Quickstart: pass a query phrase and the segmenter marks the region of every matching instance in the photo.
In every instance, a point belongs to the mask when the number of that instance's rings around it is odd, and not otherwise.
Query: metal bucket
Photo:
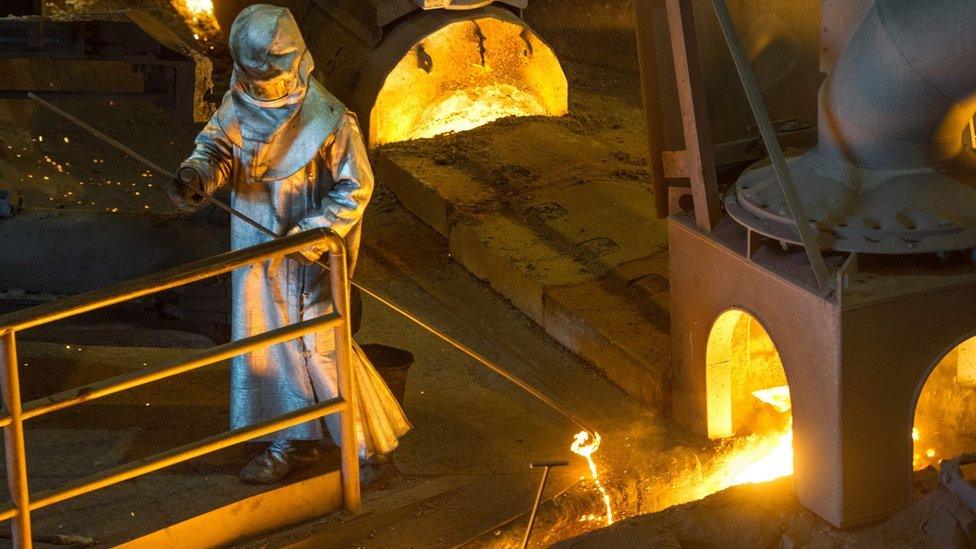
[[[408,371],[414,361],[414,355],[406,350],[379,344],[365,344],[360,347],[388,386],[398,402],[403,406]]]

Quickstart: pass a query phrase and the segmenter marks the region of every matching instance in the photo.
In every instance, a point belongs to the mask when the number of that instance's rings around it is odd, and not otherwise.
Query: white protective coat
[[[242,11],[231,32],[231,49],[236,59],[233,80],[220,108],[197,138],[195,150],[182,166],[199,172],[204,190],[211,193],[224,186],[231,186],[231,206],[280,235],[321,227],[330,228],[346,239],[350,277],[354,269],[360,240],[362,216],[373,190],[373,177],[357,119],[309,75],[313,64],[290,12],[281,8],[257,4]],[[337,396],[335,347],[331,329],[234,358],[232,365],[231,428],[243,427]],[[236,340],[332,312],[327,272],[320,266],[283,258],[237,270],[232,275],[232,337]],[[410,427],[397,401],[356,345],[357,404],[356,420],[358,449],[361,457],[391,452]],[[256,74],[295,77],[293,90],[281,99],[263,102],[249,95],[247,79]],[[234,216],[231,222],[232,249],[241,249],[269,241],[269,237]],[[311,440],[323,438],[321,422],[314,421],[275,433],[270,440]],[[325,420],[334,441],[339,442],[340,424],[335,414]],[[179,198],[183,205],[195,206],[202,198],[185,192]]]

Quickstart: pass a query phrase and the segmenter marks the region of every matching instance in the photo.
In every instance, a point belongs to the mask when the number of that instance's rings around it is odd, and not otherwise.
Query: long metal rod
[[[350,406],[340,413],[340,429],[341,473],[343,504],[346,511],[357,515],[361,508],[361,502],[357,436],[355,418],[356,411]],[[351,327],[351,322],[344,322],[335,326],[333,331],[337,362],[337,385],[339,397],[354,402],[350,396],[356,394],[356,384]],[[349,318],[350,308],[350,293],[348,281],[346,253],[334,253],[329,254],[331,292],[335,311],[343,318]]]
[[[558,397],[561,402],[570,403],[566,393],[573,397],[572,409],[587,407],[592,412],[596,412],[588,402],[568,387],[565,383],[558,379],[548,379],[531,364],[533,361],[526,356],[524,351],[515,347],[504,339],[488,333],[469,318],[461,314],[447,302],[422,284],[413,276],[409,274],[405,264],[400,258],[387,256],[384,251],[372,246],[368,243],[362,243],[365,249],[374,251],[381,256],[375,259],[404,276],[417,290],[431,299],[442,309],[450,313],[454,319],[468,329],[477,334],[494,348],[505,352],[514,360],[527,367],[539,383]],[[556,387],[554,383],[558,383],[561,387]]]
[[[145,459],[77,480],[59,488],[40,492],[32,502],[28,493],[22,410],[17,363],[15,332],[7,327],[0,334],[0,351],[5,365],[0,380],[4,404],[8,412],[4,427],[7,473],[12,503],[0,510],[0,520],[16,518],[11,534],[16,547],[31,547],[30,511],[54,504],[252,439],[335,413],[343,414],[342,459],[343,496],[346,508],[354,513],[359,511],[361,501],[354,416],[355,394],[351,331],[348,320],[349,294],[343,242],[334,232],[322,230],[312,241],[324,242],[330,251],[330,285],[340,298],[335,312],[211,349],[188,361],[158,368],[149,368],[39,400],[32,409],[32,418],[48,412],[185,372],[257,348],[288,340],[311,331],[338,324],[336,335],[340,345],[337,359],[340,384],[340,397],[288,413],[270,420],[210,437]],[[129,284],[116,285],[115,290],[123,292],[144,291],[186,276],[186,266],[164,276],[149,277]],[[82,295],[79,303],[70,304],[54,315],[84,309],[90,301],[105,301],[104,292],[96,295]],[[228,263],[225,257],[200,261],[191,272],[201,269],[217,272]],[[258,258],[269,249],[273,255],[281,255],[282,242],[271,242],[256,254]],[[257,261],[254,250],[242,250],[237,256]],[[48,318],[53,312],[36,312],[30,316]]]
[[[249,352],[287,341],[306,334],[345,323],[339,313],[332,313],[276,329],[257,335],[216,346],[196,354],[193,358],[156,367],[145,368],[61,392],[28,402],[23,405],[22,419],[26,420],[118,393],[136,387],[185,373]],[[0,428],[11,424],[12,419],[9,413],[0,417]]]
[[[788,205],[802,243],[821,290],[827,289],[829,273],[820,249],[817,236],[810,226],[809,219],[796,188],[774,129],[747,56],[739,38],[732,18],[724,0],[711,0],[752,110],[782,191]]]
[[[26,456],[21,401],[15,331],[6,331],[2,336],[0,346],[3,356],[2,375],[1,379],[3,404],[12,420],[10,424],[4,428],[4,442],[7,480],[13,505],[11,509],[12,514],[10,518],[16,518],[12,525],[12,542],[15,548],[32,548],[30,512],[30,502],[27,473]]]
[[[532,509],[529,516],[529,519],[523,539],[521,547],[525,549],[528,547],[529,540],[534,527],[539,506],[541,502],[550,472],[550,467],[545,467],[533,505]]]
[[[451,549],[458,549],[466,546],[481,538],[510,525],[511,524],[531,513],[531,509],[517,514],[506,519],[468,538],[460,543],[454,545]],[[545,499],[542,503],[547,503],[554,500],[580,484],[581,479],[576,479],[563,487]]]
[[[356,282],[350,281],[350,284],[358,288],[365,294],[405,317],[414,323],[494,372],[553,409],[583,429],[592,434],[595,433],[571,412],[527,383],[425,321],[407,311],[388,299]],[[173,177],[172,173],[143,157],[117,141],[98,131],[72,115],[31,94],[30,98],[90,132],[95,136],[163,175]],[[231,214],[247,222],[266,235],[276,239],[282,238],[271,230],[256,222],[234,208],[209,195],[204,195],[208,200]],[[315,262],[326,269],[330,267],[321,261]]]
[[[362,292],[393,310],[455,348],[488,369],[507,380],[565,417],[582,429],[588,432],[592,435],[595,431],[590,428],[573,413],[513,374],[505,370],[480,354],[420,318],[380,295],[359,284],[355,284]]]
[[[212,436],[144,459],[70,482],[58,488],[37,493],[29,506],[30,510],[36,510],[116,484],[256,438],[260,437],[335,413],[341,412],[349,407],[347,402],[339,397],[287,413],[277,418]],[[6,520],[19,514],[15,506],[6,506],[0,510],[0,520]]]

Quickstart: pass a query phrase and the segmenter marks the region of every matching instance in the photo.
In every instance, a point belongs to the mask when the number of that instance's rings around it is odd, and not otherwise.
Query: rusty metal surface
[[[679,422],[706,435],[708,422],[705,352],[711,328],[720,313],[732,308],[746,311],[764,326],[783,360],[793,403],[796,494],[804,505],[837,527],[850,527],[891,514],[911,502],[912,440],[910,436],[918,394],[932,369],[951,348],[976,333],[976,275],[971,266],[919,262],[906,268],[895,261],[866,259],[840,304],[834,296],[820,297],[802,254],[782,251],[777,242],[760,243],[751,260],[746,257],[747,231],[725,218],[710,236],[695,229],[688,215],[673,217],[670,226],[671,288],[675,415]],[[836,268],[844,257],[828,256],[828,262]]]
[[[327,14],[346,29],[371,47],[376,47],[383,39],[388,31],[387,26],[416,11],[443,9],[456,10],[475,9],[494,3],[511,6],[516,9],[525,9],[529,0],[311,0],[315,8]],[[247,5],[259,3],[258,0],[236,1],[234,9],[238,11]],[[294,0],[284,3],[293,9],[298,7],[299,2]],[[229,13],[223,17],[231,17]]]
[[[638,61],[640,66],[641,86],[648,146],[648,168],[655,198],[655,210],[658,218],[662,219],[670,215],[668,183],[665,179],[668,173],[663,156],[663,127],[661,117],[661,107],[657,79],[658,72],[657,63],[659,54],[656,47],[655,20],[664,16],[661,10],[661,4],[652,0],[634,0],[634,16],[636,29]],[[683,155],[679,162],[671,161],[672,165],[685,166]]]

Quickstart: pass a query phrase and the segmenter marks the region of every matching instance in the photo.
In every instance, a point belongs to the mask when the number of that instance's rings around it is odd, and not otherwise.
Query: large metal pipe
[[[958,155],[962,145],[961,134],[976,108],[976,42],[972,36],[972,25],[976,18],[976,2],[969,0],[875,0],[851,38],[821,90],[820,105],[819,148],[823,153],[862,167],[883,168],[907,168],[942,163]]]
[[[816,229],[820,248],[875,254],[913,254],[976,250],[976,187],[971,185],[976,167],[976,155],[963,147],[963,132],[976,110],[976,41],[971,39],[971,25],[976,19],[976,3],[972,0],[875,0],[868,8],[820,90],[818,146],[790,162],[790,168],[807,215],[804,221]],[[750,229],[784,242],[800,243],[797,228],[771,168],[761,167],[745,172],[725,201],[729,215]]]

